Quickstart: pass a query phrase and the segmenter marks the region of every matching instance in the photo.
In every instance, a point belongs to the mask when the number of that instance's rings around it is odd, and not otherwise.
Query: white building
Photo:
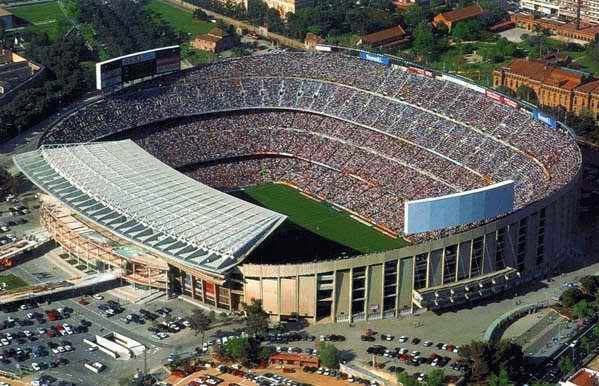
[[[527,10],[534,11],[547,15],[558,15],[560,10],[560,0],[520,0],[520,7]]]

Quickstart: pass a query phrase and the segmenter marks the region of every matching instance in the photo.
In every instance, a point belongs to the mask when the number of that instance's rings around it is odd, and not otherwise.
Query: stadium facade
[[[460,306],[516,289],[520,284],[546,276],[567,256],[575,231],[581,155],[573,137],[564,127],[550,128],[534,119],[534,115],[515,101],[457,78],[400,63],[389,57],[362,60],[349,51],[268,55],[228,60],[112,93],[66,118],[46,133],[38,150],[16,156],[15,163],[45,194],[41,205],[42,223],[65,251],[101,270],[117,271],[130,283],[164,290],[217,309],[235,311],[252,299],[260,299],[272,317],[284,319],[296,314],[311,321],[337,321],[391,318],[418,308],[439,309]],[[325,201],[388,234],[407,237],[411,245],[399,249],[357,256],[294,262],[281,255],[280,264],[264,264],[248,257],[286,217],[220,192],[266,182],[286,183],[315,199]],[[511,180],[513,203],[510,210],[463,224],[405,236],[403,204],[440,196],[461,196]],[[246,157],[261,156],[259,162]]]

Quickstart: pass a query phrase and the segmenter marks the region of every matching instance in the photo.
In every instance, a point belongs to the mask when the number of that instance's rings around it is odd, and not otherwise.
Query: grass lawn
[[[68,22],[57,2],[46,3],[18,6],[9,9],[17,17],[30,23],[31,24],[25,28],[42,32],[47,32],[51,40],[56,39],[60,30],[64,24]]]
[[[194,36],[198,34],[206,33],[214,27],[213,23],[202,21],[196,21],[192,20],[192,13],[181,9],[159,0],[153,0],[148,4],[148,8],[158,14],[163,18],[176,30],[190,34]]]
[[[595,76],[599,76],[599,62],[598,62],[594,60],[584,53],[573,53],[571,56],[573,57],[575,62],[579,63],[581,65],[587,70],[593,73],[594,73]]]
[[[10,290],[18,288],[25,287],[29,285],[27,282],[20,278],[12,274],[7,274],[3,275],[0,275],[0,283],[6,283],[7,287],[6,286],[5,290]]]
[[[234,194],[238,197],[283,214],[288,215],[288,219],[259,247],[251,254],[262,263],[266,263],[270,260],[280,262],[281,258],[292,258],[293,262],[306,261],[311,261],[315,258],[333,258],[344,254],[351,255],[394,249],[407,245],[407,241],[401,238],[393,239],[364,224],[353,219],[347,213],[338,211],[326,203],[317,202],[304,196],[294,189],[283,185],[267,184],[246,189]]]

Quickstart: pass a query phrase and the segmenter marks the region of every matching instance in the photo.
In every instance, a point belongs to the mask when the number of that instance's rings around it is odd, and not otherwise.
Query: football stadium
[[[218,310],[235,311],[252,299],[261,299],[265,309],[275,320],[301,316],[312,323],[391,318],[420,309],[442,310],[464,306],[508,292],[527,282],[545,277],[568,256],[575,229],[581,154],[570,131],[542,113],[495,92],[475,85],[461,78],[410,65],[382,55],[322,46],[319,52],[288,52],[229,59],[169,74],[103,93],[100,99],[67,116],[45,133],[37,150],[15,156],[16,166],[42,190],[42,223],[65,252],[77,256],[102,271],[113,271],[135,286],[157,289]]]

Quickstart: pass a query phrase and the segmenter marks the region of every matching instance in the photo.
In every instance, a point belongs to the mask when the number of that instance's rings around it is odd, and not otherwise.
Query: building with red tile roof
[[[400,44],[408,40],[407,32],[399,25],[393,27],[362,36],[358,44],[373,46],[374,47],[379,47],[383,46],[388,47]]]
[[[318,357],[314,356],[305,355],[294,353],[285,353],[283,352],[274,354],[269,357],[269,365],[287,365],[305,367],[303,366],[314,367],[320,367],[320,361]]]
[[[532,61],[524,59],[514,59],[509,66],[495,70],[493,76],[494,87],[504,86],[515,92],[522,86],[530,87],[536,94],[540,105],[553,108],[562,108],[569,112],[578,114],[590,112],[596,119],[599,115],[599,79],[595,79],[589,74],[556,66],[550,65],[542,61]]]
[[[560,382],[560,386],[595,386],[599,385],[599,373],[598,371],[586,368],[582,368],[565,381]]]
[[[523,28],[529,31],[533,31],[537,28],[545,29],[550,31],[556,35],[565,38],[579,40],[585,42],[592,42],[599,33],[599,25],[582,22],[577,26],[575,22],[562,22],[554,19],[538,18],[531,14],[523,13],[510,14],[510,20],[514,22],[516,26]]]
[[[433,21],[433,25],[436,27],[440,25],[445,25],[450,31],[456,23],[479,17],[483,15],[484,11],[481,6],[477,4],[475,4],[459,9],[441,13],[434,17]]]

